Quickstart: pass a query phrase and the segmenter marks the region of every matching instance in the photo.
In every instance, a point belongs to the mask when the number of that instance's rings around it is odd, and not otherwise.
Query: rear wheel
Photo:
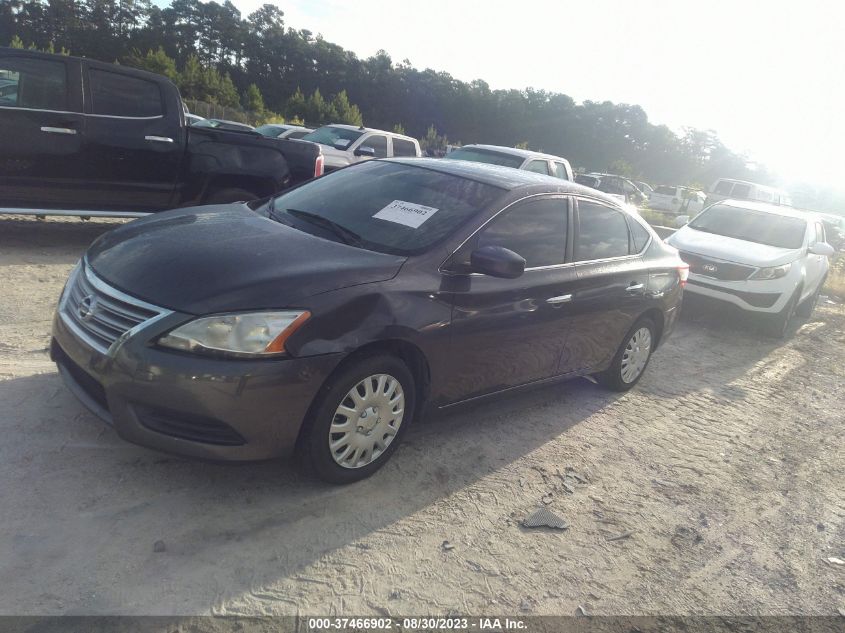
[[[615,391],[626,391],[632,388],[641,378],[649,362],[656,340],[656,327],[651,319],[646,316],[637,321],[624,338],[608,369],[595,376],[601,384]]]
[[[402,361],[392,356],[380,355],[361,359],[343,370],[322,389],[312,415],[308,421],[302,444],[303,455],[319,477],[328,482],[341,484],[354,482],[368,477],[384,465],[396,449],[413,416],[415,401],[415,385],[411,373]]]
[[[215,204],[224,204],[242,201],[248,201],[258,198],[255,194],[246,190],[238,188],[226,188],[211,192],[205,199],[203,203],[208,205]]]

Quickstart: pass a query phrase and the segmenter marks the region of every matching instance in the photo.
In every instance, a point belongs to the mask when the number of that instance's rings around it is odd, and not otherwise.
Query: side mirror
[[[501,246],[487,245],[472,251],[470,258],[471,271],[499,278],[512,279],[520,277],[524,273],[526,261],[523,257],[512,251]]]
[[[833,256],[835,253],[835,249],[829,244],[825,242],[817,242],[809,247],[809,253],[822,256],[829,257]]]
[[[359,156],[364,156],[372,158],[376,157],[375,156],[375,151],[372,147],[366,146],[361,146],[354,151],[354,155]]]

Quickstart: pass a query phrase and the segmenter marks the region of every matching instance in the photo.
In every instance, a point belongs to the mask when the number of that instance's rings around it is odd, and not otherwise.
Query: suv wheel
[[[320,478],[331,483],[349,483],[366,478],[383,466],[397,448],[402,436],[412,420],[415,403],[415,385],[411,373],[402,361],[392,356],[380,355],[365,358],[344,369],[322,389],[305,432],[303,447],[308,461]]]
[[[772,315],[766,315],[766,319],[763,324],[765,332],[773,338],[782,339],[786,338],[790,332],[790,324],[796,312],[798,300],[801,290],[799,287],[795,292],[784,307],[779,313]]]
[[[650,360],[656,338],[656,327],[651,319],[645,317],[638,320],[625,336],[621,345],[613,359],[609,368],[596,376],[599,382],[610,389],[617,391],[626,391],[630,389],[640,380]]]
[[[803,318],[810,318],[815,310],[819,298],[826,281],[826,275],[820,282],[816,291],[801,304],[798,307],[796,311],[797,315]]]

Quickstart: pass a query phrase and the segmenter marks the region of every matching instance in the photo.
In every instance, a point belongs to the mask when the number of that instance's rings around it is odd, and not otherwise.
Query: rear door
[[[80,64],[77,60],[3,52],[0,56],[0,207],[46,208],[73,207],[78,201],[78,186],[82,175],[81,154],[85,123],[82,111]]]
[[[462,359],[446,384],[446,400],[453,402],[553,376],[557,371],[558,360],[569,326],[565,314],[575,275],[574,266],[566,262],[567,240],[571,219],[568,199],[564,197],[544,197],[519,202],[503,212],[472,237],[453,257],[448,266],[466,267],[471,250],[486,245],[497,245],[510,249],[526,259],[526,271],[518,279],[502,279],[476,274],[461,277],[466,284],[456,286],[451,327],[451,356]]]
[[[92,182],[89,204],[92,208],[151,211],[169,207],[184,151],[184,133],[181,105],[174,89],[171,101],[166,100],[160,82],[112,69],[86,65],[86,127],[84,153],[88,179]]]
[[[632,240],[627,218],[621,211],[596,200],[578,199],[577,203],[574,230],[574,254],[576,280],[572,286],[572,299],[566,310],[571,320],[571,328],[560,358],[559,373],[601,369],[613,356],[631,325],[647,306],[646,293],[648,281],[648,270],[637,251],[645,243]]]

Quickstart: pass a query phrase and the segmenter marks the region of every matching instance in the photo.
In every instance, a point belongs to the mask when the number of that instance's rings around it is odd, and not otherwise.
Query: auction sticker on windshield
[[[439,210],[435,208],[400,200],[395,200],[389,204],[375,214],[374,218],[388,221],[404,225],[413,228],[417,228]]]

